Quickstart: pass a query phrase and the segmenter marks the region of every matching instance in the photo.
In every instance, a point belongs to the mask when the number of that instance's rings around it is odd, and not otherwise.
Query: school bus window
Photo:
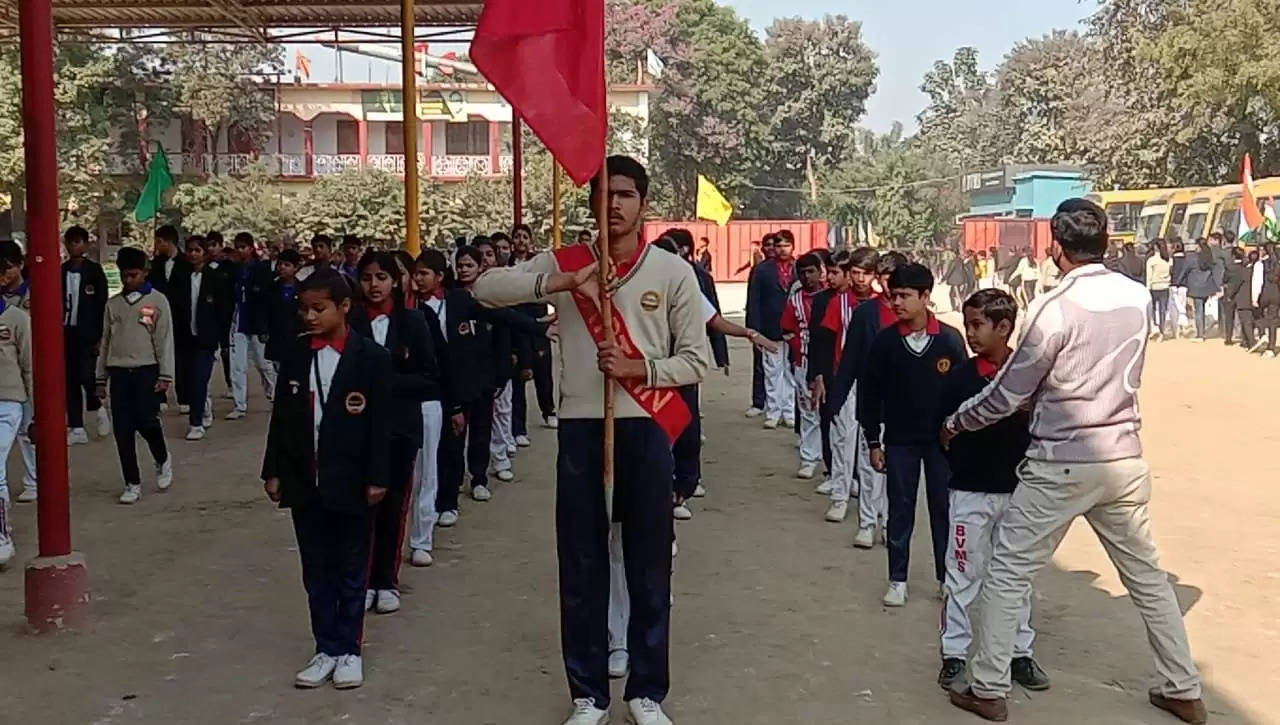
[[[1142,203],[1112,203],[1105,208],[1108,216],[1112,234],[1124,234],[1136,232],[1139,214],[1143,205]]]

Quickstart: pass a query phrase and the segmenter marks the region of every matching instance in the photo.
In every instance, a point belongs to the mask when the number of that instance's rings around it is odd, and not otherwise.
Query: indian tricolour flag
[[[1275,205],[1266,205],[1265,213],[1260,207],[1255,191],[1252,170],[1251,156],[1246,152],[1243,162],[1241,211],[1237,237],[1243,242],[1254,241],[1254,237],[1265,227],[1273,239],[1280,238],[1280,223],[1277,219]]]

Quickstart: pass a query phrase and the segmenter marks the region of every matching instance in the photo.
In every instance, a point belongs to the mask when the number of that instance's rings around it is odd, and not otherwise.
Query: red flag
[[[605,150],[607,114],[603,44],[604,32],[604,0],[486,0],[471,45],[471,59],[479,70],[511,104],[514,111],[540,139],[577,185],[586,184],[601,167]]]

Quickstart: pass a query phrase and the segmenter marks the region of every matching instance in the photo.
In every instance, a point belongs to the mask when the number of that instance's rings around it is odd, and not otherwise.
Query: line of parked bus
[[[1085,197],[1105,208],[1110,221],[1112,240],[1119,242],[1151,243],[1157,239],[1178,240],[1191,243],[1214,232],[1229,232],[1234,236],[1238,230],[1241,208],[1242,188],[1240,183],[1214,187],[1166,188],[1093,192]],[[1260,205],[1273,203],[1280,198],[1280,176],[1255,180],[1255,191]]]

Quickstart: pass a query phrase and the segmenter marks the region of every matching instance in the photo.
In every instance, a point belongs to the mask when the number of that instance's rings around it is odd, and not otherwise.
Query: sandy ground
[[[183,423],[174,412],[165,419],[178,469],[173,491],[158,495],[148,475],[140,505],[117,506],[118,470],[111,441],[72,450],[75,545],[89,557],[95,624],[85,632],[38,637],[24,632],[20,566],[0,576],[0,723],[432,723],[466,725],[559,724],[568,701],[559,652],[553,536],[553,432],[533,430],[535,447],[518,456],[516,483],[498,485],[491,503],[465,501],[461,525],[438,535],[435,567],[404,570],[405,609],[367,622],[366,687],[352,692],[293,690],[292,678],[312,646],[289,519],[264,500],[256,477],[268,415],[260,397],[243,423],[218,422],[203,443],[182,442]],[[742,361],[729,377],[714,375],[706,387],[706,498],[696,502],[694,521],[680,524],[672,651],[674,684],[667,711],[680,723],[977,723],[950,707],[936,684],[938,603],[929,592],[927,528],[917,526],[911,603],[897,612],[882,609],[885,552],[852,550],[853,523],[823,524],[824,500],[792,476],[796,459],[791,437],[743,419],[750,366]],[[1215,723],[1280,722],[1265,698],[1280,687],[1272,653],[1280,650],[1275,601],[1280,591],[1277,462],[1275,419],[1279,364],[1213,345],[1170,342],[1152,348],[1143,396],[1148,455],[1156,475],[1153,517],[1163,560],[1175,577]],[[1140,622],[1090,529],[1080,522],[1036,584],[1037,656],[1055,680],[1052,691],[1036,695],[1014,690],[1014,722],[1173,723],[1144,701],[1154,670]],[[21,558],[33,554],[34,507],[24,505],[16,514]]]

